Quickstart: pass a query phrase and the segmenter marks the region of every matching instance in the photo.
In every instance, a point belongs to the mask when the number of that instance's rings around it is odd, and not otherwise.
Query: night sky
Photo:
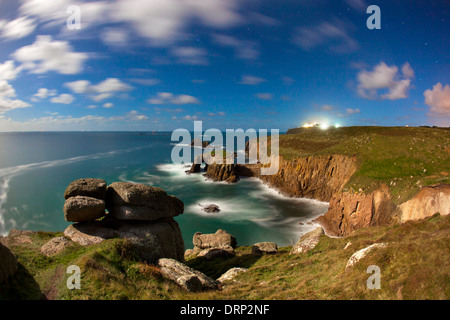
[[[203,120],[203,128],[234,129],[286,129],[312,123],[346,126],[357,125],[409,126],[427,125],[450,126],[450,1],[423,1],[307,0],[115,0],[109,1],[51,0],[0,0],[0,131],[92,130],[97,131],[133,130],[146,131],[156,130],[193,129],[193,120]],[[381,29],[369,29],[366,23],[371,14],[366,12],[369,4],[380,7]],[[78,8],[80,13],[81,29],[73,29]]]

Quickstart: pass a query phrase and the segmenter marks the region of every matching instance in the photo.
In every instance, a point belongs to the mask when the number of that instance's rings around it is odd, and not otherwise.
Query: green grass
[[[300,128],[289,130],[287,134],[280,137],[280,155],[287,159],[291,159],[316,155],[325,155],[338,154],[352,157],[356,155],[358,169],[346,185],[344,189],[357,191],[361,188],[365,192],[370,192],[377,188],[382,182],[390,186],[394,202],[398,204],[407,200],[419,191],[421,187],[441,183],[450,183],[450,129],[417,127],[343,127],[324,130],[317,128]]]
[[[222,290],[199,293],[186,293],[171,281],[162,278],[157,267],[138,261],[125,240],[115,239],[105,241],[98,245],[84,247],[74,244],[56,256],[48,258],[39,253],[40,246],[51,238],[61,234],[39,233],[32,235],[33,243],[20,244],[12,247],[21,265],[18,274],[0,287],[0,299],[41,299],[44,294],[51,299],[108,299],[112,300],[137,299],[165,300],[204,299],[351,299],[450,299],[450,216],[442,217],[436,215],[426,220],[397,225],[361,229],[344,238],[330,238],[323,235],[318,245],[307,254],[289,255],[291,247],[281,247],[276,255],[252,256],[250,247],[238,247],[234,258],[219,258],[209,261],[202,258],[191,259],[186,262],[189,266],[201,271],[215,279],[232,267],[244,267],[250,270],[238,276],[234,282],[226,283]],[[389,243],[387,248],[375,250],[346,273],[345,268],[348,258],[356,251],[378,242]],[[81,274],[81,290],[69,290],[66,286],[66,268],[72,264],[80,266]],[[367,275],[366,270],[369,265],[378,265],[381,270],[381,290],[369,290],[366,286]],[[348,242],[352,243],[348,249],[343,249]]]

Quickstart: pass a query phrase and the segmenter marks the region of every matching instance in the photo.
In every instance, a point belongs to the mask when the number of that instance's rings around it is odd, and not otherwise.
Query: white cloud
[[[240,84],[249,85],[258,85],[264,82],[266,82],[266,79],[250,75],[243,75],[241,79]]]
[[[23,47],[17,50],[13,55],[16,60],[22,62],[24,68],[30,69],[32,73],[42,74],[52,70],[62,74],[77,74],[82,70],[84,62],[88,59],[88,55],[84,53],[73,52],[73,49],[67,41],[53,41],[51,36],[38,36],[33,44],[28,46]]]
[[[1,79],[0,84],[0,114],[2,114],[8,111],[15,109],[22,108],[31,107],[31,105],[23,101],[16,99],[12,99],[16,97],[16,93],[14,89],[7,81]]]
[[[197,115],[191,116],[192,115],[187,115],[181,118],[184,120],[193,121],[200,119],[199,118]]]
[[[308,51],[313,49],[325,47],[336,53],[348,53],[353,52],[359,49],[359,43],[349,35],[349,29],[354,28],[350,24],[335,18],[333,21],[328,22],[323,22],[317,25],[308,27],[301,27],[297,28],[293,37],[293,42],[303,49]]]
[[[255,97],[261,100],[271,100],[273,99],[273,95],[270,93],[259,93],[255,94]]]
[[[450,86],[446,84],[444,88],[441,83],[437,83],[437,84],[433,86],[433,89],[429,89],[424,92],[425,102],[430,108],[429,116],[436,117],[441,117],[446,118],[446,125],[449,125],[450,121]]]
[[[9,60],[7,61],[6,61],[2,64],[0,64],[0,81],[5,80],[7,81],[16,79],[18,73],[22,70],[21,66],[16,68],[13,60]]]
[[[128,91],[133,88],[127,84],[116,78],[109,78],[96,85],[92,85],[90,81],[86,80],[80,80],[63,84],[75,93],[83,94],[84,93],[100,94],[107,93],[119,92]]]
[[[149,86],[153,86],[157,85],[161,83],[161,81],[160,79],[152,78],[135,78],[133,79],[129,79],[130,82],[136,83],[142,85]]]
[[[356,114],[360,113],[360,109],[356,108],[355,109],[349,108],[347,108],[346,111],[347,114]]]
[[[178,105],[187,104],[200,104],[199,100],[195,97],[188,95],[183,94],[179,95],[175,95],[171,93],[165,92],[159,92],[155,98],[151,98],[146,101],[150,104],[155,104],[159,105],[166,104],[174,104]]]
[[[62,94],[60,95],[49,100],[53,103],[64,104],[70,104],[76,99],[70,94]]]
[[[388,66],[383,62],[381,62],[374,67],[372,71],[364,70],[360,71],[357,76],[358,83],[357,87],[358,93],[361,97],[369,99],[395,100],[405,98],[407,98],[408,91],[410,87],[412,78],[414,77],[414,72],[409,63],[405,63],[402,67],[402,71],[400,74],[398,66]]]
[[[190,0],[119,0],[111,5],[111,16],[115,21],[122,22],[129,22],[141,36],[149,39],[152,45],[161,46],[166,46],[172,44],[181,39],[185,36],[184,29],[194,21],[198,22],[203,25],[216,28],[225,28],[233,26],[241,22],[242,19],[237,12],[239,2],[236,0],[210,0],[206,1]]]
[[[120,47],[124,46],[128,44],[129,35],[127,31],[123,29],[113,28],[108,28],[101,33],[101,38],[104,43],[108,45],[116,46]]]
[[[176,47],[171,50],[171,54],[177,58],[178,62],[182,64],[193,65],[208,65],[209,63],[207,56],[207,52],[204,48],[188,47]]]
[[[112,108],[114,105],[111,103],[105,103],[104,105],[103,103],[103,108]]]
[[[35,30],[36,26],[35,21],[26,17],[20,17],[8,22],[4,22],[0,28],[0,37],[5,38],[11,40],[19,39],[27,36],[31,34]]]
[[[55,90],[50,90],[46,88],[40,88],[36,94],[34,94],[32,99],[36,100],[45,99],[51,96],[55,96],[57,93],[57,91]]]
[[[235,56],[240,59],[247,60],[255,60],[259,58],[260,53],[255,42],[249,41],[240,40],[234,37],[226,35],[217,34],[213,34],[213,40],[220,45],[233,48],[235,52]]]

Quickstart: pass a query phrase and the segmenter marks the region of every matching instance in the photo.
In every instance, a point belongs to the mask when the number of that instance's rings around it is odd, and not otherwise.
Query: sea
[[[106,180],[107,184],[118,181],[135,182],[163,188],[169,194],[176,196],[185,203],[185,212],[175,218],[181,229],[186,249],[193,247],[192,238],[196,232],[213,233],[220,229],[225,230],[237,238],[238,245],[244,246],[262,242],[275,242],[281,247],[295,244],[301,235],[317,227],[311,221],[327,211],[328,203],[307,199],[285,197],[264,184],[258,178],[242,178],[238,183],[232,184],[208,181],[201,173],[188,175],[184,172],[190,168],[190,164],[174,164],[171,160],[171,151],[178,142],[171,141],[171,132],[28,132],[24,133],[0,133],[0,235],[5,236],[12,229],[55,232],[64,230],[69,224],[64,218],[63,210],[65,189],[72,181],[82,178],[98,178]],[[210,204],[219,205],[220,212],[214,213],[203,212],[202,207]]]

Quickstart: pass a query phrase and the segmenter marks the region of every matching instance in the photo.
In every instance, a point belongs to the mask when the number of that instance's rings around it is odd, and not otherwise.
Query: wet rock
[[[220,206],[218,206],[214,204],[210,204],[205,206],[201,209],[205,212],[208,213],[217,213],[221,211],[219,207]]]

